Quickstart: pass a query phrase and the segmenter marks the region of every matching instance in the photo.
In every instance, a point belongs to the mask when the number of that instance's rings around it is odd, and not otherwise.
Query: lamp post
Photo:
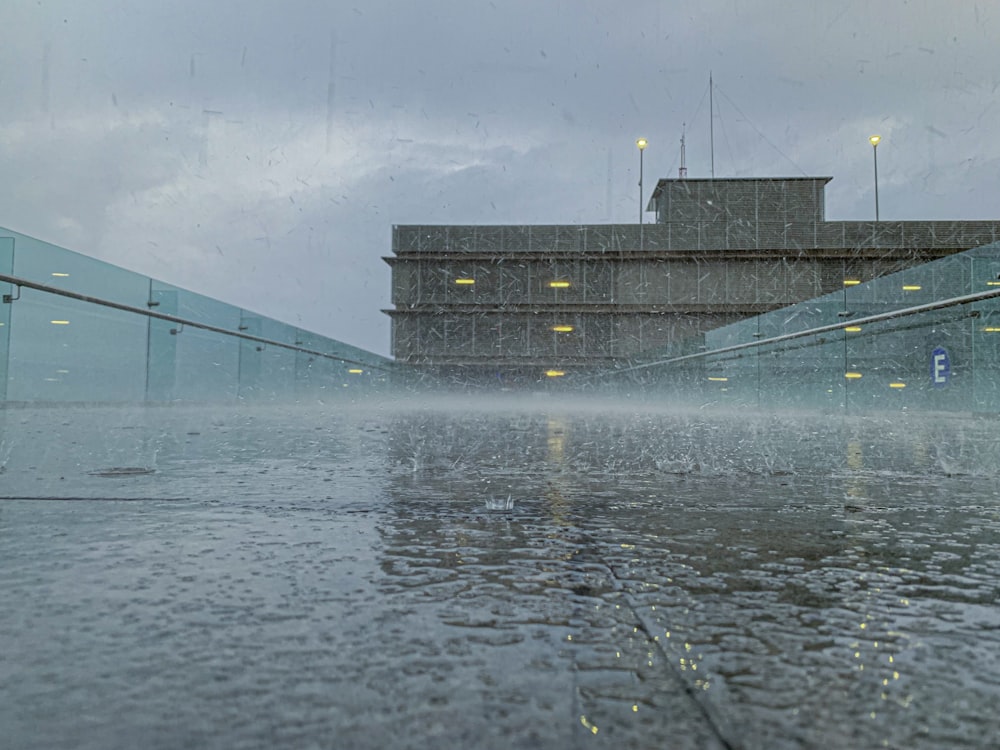
[[[643,192],[643,153],[648,144],[647,140],[644,138],[638,138],[636,144],[640,153],[639,195],[639,221],[640,227],[643,223],[643,212],[642,208]]]
[[[879,220],[878,180],[877,159],[877,147],[880,142],[881,138],[879,135],[873,135],[868,139],[873,148],[874,170],[875,209],[875,219],[877,223]]]
[[[643,153],[648,141],[644,138],[638,138],[636,144],[640,153],[639,195],[639,208],[640,250],[644,249],[643,213]]]

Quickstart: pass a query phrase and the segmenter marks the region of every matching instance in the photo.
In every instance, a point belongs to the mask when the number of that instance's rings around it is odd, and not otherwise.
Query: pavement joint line
[[[0,496],[0,501],[55,501],[78,502],[86,501],[101,502],[167,502],[190,501],[189,497],[98,497],[76,496],[26,496]]]
[[[611,577],[614,588],[622,597],[648,641],[661,655],[667,665],[667,671],[702,715],[715,736],[726,750],[738,750],[741,746],[725,736],[734,734],[732,727],[714,709],[710,709],[705,701],[701,700],[697,692],[673,665],[673,654],[667,651],[662,642],[653,635],[656,629],[651,627],[639,610],[621,579],[610,563],[601,560],[597,563],[606,568]]]

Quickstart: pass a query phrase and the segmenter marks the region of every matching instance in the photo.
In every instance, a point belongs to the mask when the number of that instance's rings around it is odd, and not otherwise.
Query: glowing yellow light
[[[591,733],[596,735],[598,732],[598,727],[589,721],[585,715],[581,715],[580,720],[583,726],[591,731]]]
[[[862,373],[856,372],[845,372],[845,378],[850,379],[859,379],[863,377]]]
[[[849,332],[859,332],[863,329],[859,326],[849,326],[844,328],[844,331]]]
[[[53,272],[50,274],[54,277],[69,277],[70,274],[62,272]]]
[[[728,377],[716,376],[709,376],[707,380],[714,382],[728,382]]]
[[[556,280],[548,282],[549,288],[569,288],[571,284],[569,281],[561,280]]]
[[[843,282],[844,286],[854,286],[858,285],[862,283],[859,279],[845,279]]]
[[[989,327],[985,327],[981,330],[984,332],[1000,332],[1000,327],[987,326]]]
[[[561,377],[565,375],[565,371],[560,370],[550,369],[545,372],[545,375],[550,378]]]
[[[362,369],[352,368],[347,371],[351,374],[362,374],[364,371]]]
[[[556,325],[558,326],[553,326],[551,330],[555,332],[571,332],[574,330],[574,326],[568,325]]]
[[[890,382],[888,387],[895,389],[902,389],[906,387],[906,383],[902,382]]]
[[[637,704],[633,704],[632,709],[633,712],[637,712],[638,711],[638,707]]]
[[[636,140],[636,144],[640,151],[644,150],[648,144],[647,140],[644,138],[640,138]]]
[[[870,144],[875,148],[880,143],[881,137],[878,135],[872,135],[869,139]]]
[[[1000,281],[987,281],[986,284],[988,286],[1000,286]]]
[[[474,285],[476,280],[472,278],[455,278],[455,285]]]
[[[51,320],[50,323],[54,325],[69,325],[70,321],[66,320]]]
[[[919,285],[903,285],[902,289],[905,291],[918,291],[923,288]]]

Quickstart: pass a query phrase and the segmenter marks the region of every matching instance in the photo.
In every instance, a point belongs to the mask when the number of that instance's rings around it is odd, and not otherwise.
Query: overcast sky
[[[874,218],[871,134],[879,132],[879,196],[881,219],[1000,219],[1000,46],[1000,0],[790,0],[608,1],[582,0],[3,0],[0,14],[0,225],[379,353],[388,354],[389,256],[392,224],[559,223],[637,222],[638,136],[650,140],[644,157],[646,196],[659,177],[676,176],[680,136],[686,122],[689,177],[710,176],[708,77],[714,75],[715,176],[833,176],[826,190],[828,220],[866,220]]]

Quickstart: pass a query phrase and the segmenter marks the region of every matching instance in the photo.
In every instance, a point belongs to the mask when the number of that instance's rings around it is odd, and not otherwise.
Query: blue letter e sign
[[[932,386],[938,388],[946,386],[949,382],[951,371],[950,359],[947,350],[943,347],[937,347],[931,352],[930,373]]]

